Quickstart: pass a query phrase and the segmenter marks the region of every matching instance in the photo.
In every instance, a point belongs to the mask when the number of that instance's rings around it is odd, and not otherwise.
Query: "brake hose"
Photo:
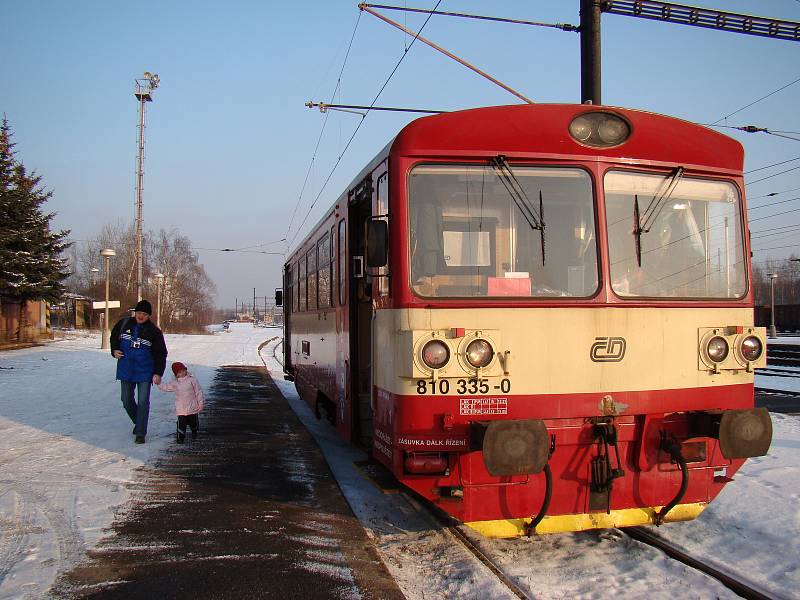
[[[668,440],[663,436],[660,448],[669,454],[678,464],[681,470],[682,477],[680,489],[674,498],[655,515],[655,522],[656,526],[660,526],[663,522],[668,512],[676,506],[684,496],[688,486],[688,470],[686,462],[681,453],[679,444],[673,439]]]
[[[525,529],[525,534],[529,537],[534,533],[537,525],[541,522],[545,515],[550,503],[552,494],[552,475],[549,463],[545,463],[544,469],[546,484],[544,500],[541,509],[537,515]]]

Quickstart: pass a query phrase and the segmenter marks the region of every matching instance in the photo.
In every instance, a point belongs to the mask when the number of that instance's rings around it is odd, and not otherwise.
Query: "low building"
[[[5,298],[0,298],[0,343],[7,342],[25,342],[52,338],[52,331],[50,325],[50,316],[48,303],[44,301],[29,301],[25,303],[9,300]]]

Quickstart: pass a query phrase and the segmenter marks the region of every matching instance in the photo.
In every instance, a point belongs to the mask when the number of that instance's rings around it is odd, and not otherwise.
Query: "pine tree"
[[[70,231],[50,232],[50,222],[55,214],[42,212],[42,207],[52,196],[52,191],[45,191],[41,185],[41,177],[34,173],[28,174],[23,164],[16,159],[8,121],[4,116],[0,130],[0,298],[21,303],[21,317],[28,301],[35,300],[58,301],[64,292],[63,281],[68,277],[66,261],[61,258],[62,251],[70,245],[63,241]],[[24,321],[20,319],[20,331],[24,330]]]

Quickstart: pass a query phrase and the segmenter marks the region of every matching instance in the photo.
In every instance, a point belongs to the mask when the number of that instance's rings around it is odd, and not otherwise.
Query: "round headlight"
[[[570,123],[569,130],[572,137],[577,140],[584,142],[589,139],[592,133],[592,124],[590,119],[583,116],[579,116]]]
[[[601,121],[598,126],[597,131],[598,136],[603,143],[610,145],[617,145],[626,139],[629,134],[629,128],[626,122],[619,118],[613,115],[606,115]]]
[[[488,341],[481,339],[475,339],[467,347],[465,353],[465,358],[469,364],[476,368],[482,368],[488,365],[491,361],[494,355],[492,346]]]
[[[716,336],[711,338],[708,342],[706,349],[708,357],[713,361],[717,363],[722,362],[728,356],[729,348],[727,341],[722,337]]]
[[[740,349],[742,356],[749,361],[756,361],[762,355],[763,347],[761,340],[755,336],[748,336],[742,341]]]
[[[446,365],[449,359],[450,355],[449,347],[443,341],[434,339],[428,342],[423,346],[421,354],[422,359],[426,366],[432,369],[439,369]]]

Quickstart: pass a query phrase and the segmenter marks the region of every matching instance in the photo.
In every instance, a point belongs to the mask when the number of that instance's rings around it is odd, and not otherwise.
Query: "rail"
[[[700,559],[691,556],[681,549],[658,536],[654,535],[640,526],[620,529],[622,533],[639,542],[660,550],[669,557],[682,563],[691,568],[698,570],[715,579],[740,596],[748,600],[776,600],[774,594],[769,594],[756,588],[754,584],[730,574]]]

